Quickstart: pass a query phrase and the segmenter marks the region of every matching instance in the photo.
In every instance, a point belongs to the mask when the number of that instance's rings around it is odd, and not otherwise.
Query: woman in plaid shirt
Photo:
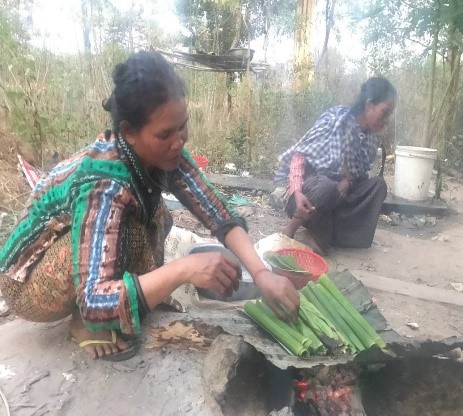
[[[359,96],[352,107],[338,106],[330,109],[321,115],[310,130],[298,142],[279,157],[280,164],[275,180],[288,180],[288,199],[286,211],[291,219],[282,232],[292,238],[301,225],[305,226],[315,241],[317,250],[321,251],[330,245],[351,248],[366,248],[371,246],[382,204],[387,194],[387,188],[383,177],[368,178],[368,173],[376,155],[379,142],[375,134],[384,128],[395,107],[397,94],[396,90],[388,80],[378,77],[367,79],[362,86]]]

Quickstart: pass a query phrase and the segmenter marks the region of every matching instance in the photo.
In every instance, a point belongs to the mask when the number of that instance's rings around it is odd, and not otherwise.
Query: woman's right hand
[[[309,221],[313,215],[315,213],[316,209],[305,195],[305,194],[300,191],[295,191],[293,195],[294,195],[295,202],[296,208],[293,217],[301,220],[304,222]]]
[[[211,290],[224,299],[232,294],[233,290],[237,290],[241,279],[241,269],[237,261],[226,256],[220,253],[212,252],[207,253],[198,253],[189,255],[178,260],[181,264],[181,270],[182,279],[186,283],[190,283],[197,287],[205,289]]]
[[[298,319],[299,303],[299,295],[293,284],[292,284],[287,277],[273,273],[272,271],[263,269],[254,277],[254,281],[261,292],[262,296],[266,302],[279,318],[283,320],[291,320],[295,323]]]

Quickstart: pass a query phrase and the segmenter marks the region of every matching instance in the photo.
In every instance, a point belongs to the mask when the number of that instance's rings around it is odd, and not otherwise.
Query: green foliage
[[[295,18],[296,0],[227,0],[223,1],[215,0],[175,0],[176,13],[184,27],[191,33],[184,42],[198,52],[222,54],[234,47],[246,47],[249,41],[267,33],[272,28],[276,34],[286,34],[293,30]]]
[[[180,66],[175,67],[187,84],[190,118],[190,140],[187,145],[192,153],[208,157],[210,170],[222,170],[226,163],[233,162],[240,169],[250,170],[252,174],[271,177],[279,154],[300,139],[322,112],[334,105],[351,104],[361,83],[372,73],[388,76],[399,90],[399,101],[391,129],[385,132],[391,149],[395,143],[421,145],[418,125],[422,126],[431,59],[421,55],[431,41],[426,31],[434,20],[430,1],[408,2],[416,7],[405,14],[402,2],[372,1],[370,11],[354,10],[355,15],[364,17],[362,23],[371,22],[366,31],[370,54],[366,65],[364,60],[353,70],[347,73],[345,63],[339,52],[329,49],[326,56],[328,64],[311,79],[305,79],[297,92],[292,90],[292,70],[283,65],[270,68],[263,74],[244,75],[227,86],[226,74],[194,71]],[[109,0],[87,0],[92,54],[83,55],[56,55],[29,45],[29,25],[22,18],[25,14],[16,5],[23,2],[3,0],[0,6],[0,104],[5,113],[3,128],[8,125],[8,133],[14,133],[20,145],[26,143],[34,150],[36,163],[47,162],[47,155],[54,150],[65,156],[85,145],[110,124],[109,116],[101,109],[101,102],[112,90],[111,72],[115,64],[122,61],[135,49],[157,47],[166,48],[174,46],[181,37],[166,37],[152,18],[147,18],[142,9],[135,7],[127,14],[120,13]],[[224,53],[235,41],[237,46],[247,45],[247,41],[264,33],[290,33],[294,28],[295,1],[270,0],[177,0],[176,7],[182,21],[190,31],[189,41],[196,49],[209,52]],[[446,135],[446,153],[454,164],[463,158],[461,147],[461,96],[452,135]],[[449,79],[448,63],[443,59],[437,69],[435,102],[443,102]],[[441,0],[442,22],[450,20],[457,30],[461,24],[460,8],[450,9],[461,3]],[[455,32],[444,32],[438,47],[448,55],[449,46],[460,44]],[[403,41],[407,37],[425,45],[419,53],[410,53]],[[229,112],[227,102],[229,92],[231,96],[232,106]]]
[[[247,166],[245,166],[248,142],[249,142],[249,138],[247,134],[246,128],[243,121],[241,121],[236,130],[232,132],[230,136],[226,138],[229,144],[231,149],[230,154],[231,161],[233,161],[238,169],[250,168]]]

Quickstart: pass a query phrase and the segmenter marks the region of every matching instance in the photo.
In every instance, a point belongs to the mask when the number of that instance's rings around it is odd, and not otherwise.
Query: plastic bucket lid
[[[437,149],[419,147],[411,146],[396,146],[395,154],[397,155],[409,157],[414,157],[425,158],[435,160],[437,159]]]

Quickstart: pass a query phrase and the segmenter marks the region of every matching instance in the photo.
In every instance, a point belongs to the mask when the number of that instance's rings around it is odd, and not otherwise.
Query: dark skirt
[[[344,200],[340,200],[338,188],[338,182],[322,175],[315,175],[307,178],[304,183],[302,191],[317,210],[316,214],[305,225],[317,242],[323,248],[330,245],[338,247],[351,248],[367,248],[371,246],[374,236],[382,205],[387,193],[387,187],[383,177],[361,178],[354,182],[352,187]],[[287,213],[291,218],[295,210],[295,202],[292,196],[288,202],[286,209]]]

